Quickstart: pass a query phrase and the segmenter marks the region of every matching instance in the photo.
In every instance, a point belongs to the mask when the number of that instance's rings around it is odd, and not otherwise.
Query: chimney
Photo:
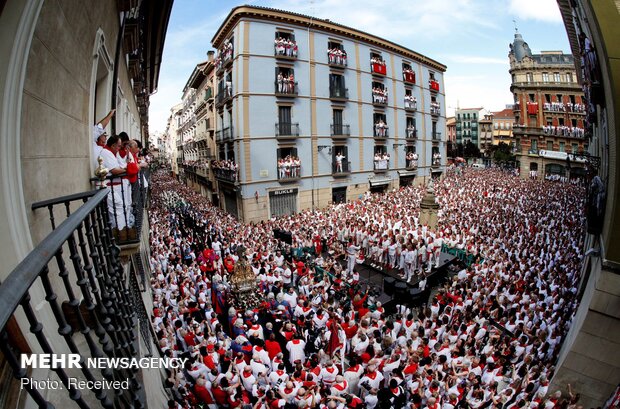
[[[210,61],[210,62],[214,60],[214,53],[216,53],[212,50],[207,52],[208,61]]]

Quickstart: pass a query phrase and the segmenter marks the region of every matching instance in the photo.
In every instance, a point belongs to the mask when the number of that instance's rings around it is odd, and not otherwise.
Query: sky
[[[205,60],[214,34],[233,7],[246,4],[275,8],[300,13],[335,22],[373,34],[401,45],[448,66],[444,76],[447,116],[454,115],[454,108],[482,107],[492,111],[499,111],[512,102],[508,59],[509,45],[514,39],[515,25],[534,53],[550,50],[560,50],[570,54],[569,43],[556,0],[418,0],[396,1],[374,0],[299,0],[279,1],[175,0],[165,41],[158,91],[150,98],[149,128],[151,132],[164,132],[171,107],[181,101],[183,88],[196,65]]]

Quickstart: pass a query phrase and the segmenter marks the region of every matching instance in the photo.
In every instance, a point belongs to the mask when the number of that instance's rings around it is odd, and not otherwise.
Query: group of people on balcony
[[[298,52],[298,48],[297,43],[293,40],[289,38],[278,37],[275,40],[274,48],[275,46],[275,55],[291,57],[297,57]]]
[[[224,178],[233,182],[238,182],[239,165],[235,161],[231,160],[212,160],[211,163],[211,167],[216,175],[217,176]]]
[[[216,68],[218,69],[233,57],[233,44],[229,40],[225,40],[222,46],[219,50],[215,62]]]
[[[431,101],[430,106],[430,110],[431,114],[438,115],[440,114],[440,106],[439,102]]]
[[[585,113],[585,104],[575,103],[569,102],[563,103],[565,102],[546,102],[543,106],[544,110],[548,111],[561,112],[570,112]]]
[[[432,162],[433,166],[437,166],[441,165],[441,155],[439,152],[435,152],[432,156]]]
[[[388,153],[379,151],[375,153],[374,158],[374,169],[377,170],[385,170],[389,168],[390,155]]]
[[[406,155],[406,164],[407,168],[412,169],[416,169],[418,166],[418,155],[416,152],[412,151],[408,151]]]
[[[288,155],[284,158],[279,158],[277,162],[278,174],[278,179],[296,178],[300,177],[301,162],[298,156]]]
[[[404,98],[404,104],[406,109],[417,109],[417,98],[411,94],[406,94]]]
[[[388,93],[387,88],[383,87],[373,87],[372,90],[372,95],[373,103],[384,104],[384,105],[388,103]]]
[[[343,65],[346,66],[347,64],[347,54],[345,50],[338,48],[330,48],[332,49],[328,49],[328,60],[329,64]]]
[[[169,409],[200,407],[307,408],[418,408],[422,409],[487,408],[576,408],[578,396],[555,391],[549,383],[576,310],[583,257],[584,223],[561,223],[582,218],[584,189],[579,186],[535,183],[494,170],[450,172],[434,186],[441,213],[436,229],[420,222],[420,206],[425,190],[423,186],[411,186],[318,210],[314,209],[253,224],[243,223],[212,205],[207,199],[163,174],[159,175],[151,213],[151,257],[153,304],[152,323],[161,349],[166,356],[188,358],[185,368],[168,371],[165,383],[172,397]],[[446,282],[433,290],[431,299],[416,310],[400,304],[390,313],[362,283],[357,262],[366,258],[396,271],[418,288],[425,288],[427,273],[437,266],[443,246],[473,258]],[[231,289],[233,273],[240,262],[249,263],[260,302],[255,309],[235,305]],[[274,231],[290,231],[292,245],[277,239]]]
[[[384,119],[380,119],[374,124],[375,130],[375,136],[378,137],[384,138],[388,136],[388,128],[387,124],[382,120]]]
[[[373,65],[379,65],[385,68],[386,66],[386,61],[381,58],[372,56],[370,60],[372,66]]]
[[[407,82],[411,82],[414,83],[415,81],[415,73],[411,67],[403,67],[403,80]]]
[[[294,74],[291,70],[287,76],[287,74],[280,71],[277,76],[277,81],[278,93],[283,94],[296,94]]]
[[[114,235],[118,240],[123,241],[136,238],[137,233],[134,228],[135,222],[135,213],[138,209],[133,207],[134,197],[139,193],[137,189],[144,181],[138,181],[140,170],[148,167],[148,157],[141,155],[142,146],[141,141],[132,139],[124,132],[114,135],[108,136],[105,129],[115,114],[115,108],[93,127],[94,142],[93,147],[93,157],[98,164],[101,158],[101,165],[108,171],[106,179],[101,181],[104,187],[110,187],[110,192],[107,197],[108,212]]]
[[[563,126],[543,125],[543,131],[545,134],[557,136],[583,138],[585,133],[583,128],[568,126]]]

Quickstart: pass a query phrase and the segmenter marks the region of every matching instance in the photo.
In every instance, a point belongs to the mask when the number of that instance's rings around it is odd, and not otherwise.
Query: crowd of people
[[[345,50],[338,48],[330,48],[332,49],[328,49],[328,63],[331,64],[341,65],[346,66],[347,64],[347,54]]]
[[[190,359],[183,370],[169,372],[166,385],[171,394],[170,408],[214,407],[293,408],[405,408],[441,409],[502,407],[507,409],[530,408],[577,408],[578,395],[550,391],[549,384],[562,341],[572,321],[580,276],[584,230],[583,187],[573,185],[524,180],[497,169],[466,169],[448,174],[434,185],[439,209],[437,229],[419,223],[419,205],[425,190],[423,186],[411,186],[383,194],[366,194],[362,199],[252,224],[244,224],[210,204],[208,200],[160,172],[154,179],[150,218],[154,302],[153,319],[162,352],[168,356],[184,356]],[[413,311],[401,305],[390,315],[360,281],[354,260],[366,255],[402,269],[403,274],[421,274],[431,268],[442,245],[467,251],[478,259],[438,289],[428,306]],[[246,258],[256,276],[256,290],[263,301],[255,310],[231,310],[229,278],[241,256]],[[274,230],[290,232],[289,243],[276,239]]]
[[[278,173],[278,179],[295,178],[300,177],[301,162],[299,158],[292,155],[288,155],[284,158],[279,158],[277,163]]]
[[[275,46],[275,55],[285,56],[290,57],[297,57],[298,52],[298,48],[297,43],[293,40],[289,38],[278,37],[275,40],[274,48]]]

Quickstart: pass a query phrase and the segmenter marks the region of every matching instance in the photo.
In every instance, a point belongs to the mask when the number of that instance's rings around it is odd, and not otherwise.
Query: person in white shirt
[[[107,134],[105,130],[109,122],[115,113],[115,109],[113,109],[102,119],[93,127],[93,154],[92,158],[93,162],[93,169],[96,169],[98,166],[98,159],[106,145]]]

